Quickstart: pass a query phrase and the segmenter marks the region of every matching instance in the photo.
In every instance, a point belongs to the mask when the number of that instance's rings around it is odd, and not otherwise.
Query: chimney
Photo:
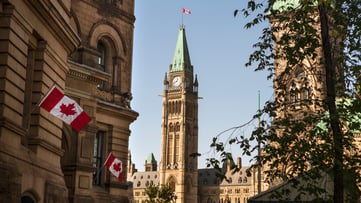
[[[229,157],[227,160],[227,165],[226,163],[227,167],[227,171],[230,171],[232,166],[232,161]]]
[[[242,161],[241,157],[237,157],[237,168],[239,168],[239,170],[242,166]]]

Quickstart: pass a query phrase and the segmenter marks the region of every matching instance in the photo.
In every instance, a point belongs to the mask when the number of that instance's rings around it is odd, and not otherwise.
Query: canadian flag
[[[111,173],[118,178],[118,179],[121,183],[123,179],[122,172],[122,162],[113,155],[113,153],[110,153],[104,164]]]
[[[75,101],[66,96],[55,86],[53,86],[39,104],[39,106],[62,120],[66,123],[70,125],[78,132],[88,123],[92,120]]]
[[[191,10],[184,8],[182,8],[182,13],[189,14],[191,14]]]

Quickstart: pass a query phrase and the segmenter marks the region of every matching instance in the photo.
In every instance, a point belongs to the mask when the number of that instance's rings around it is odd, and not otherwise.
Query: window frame
[[[100,130],[95,133],[93,143],[93,151],[92,164],[94,169],[93,178],[92,184],[95,186],[100,186],[104,184],[104,173],[102,172],[103,164],[105,160],[106,132],[107,131],[105,131]]]

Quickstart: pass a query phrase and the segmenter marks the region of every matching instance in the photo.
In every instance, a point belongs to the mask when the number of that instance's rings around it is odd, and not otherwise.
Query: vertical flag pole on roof
[[[183,26],[183,18],[184,14],[183,9],[185,8],[182,8],[181,22],[181,26]]]

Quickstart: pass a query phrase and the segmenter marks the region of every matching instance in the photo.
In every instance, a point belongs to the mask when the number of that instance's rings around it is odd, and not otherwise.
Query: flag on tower
[[[112,152],[110,152],[110,153],[104,164],[109,171],[115,176],[117,177],[120,182],[122,182],[123,178],[122,173],[122,162],[114,156]]]
[[[51,114],[61,119],[66,123],[70,125],[78,132],[88,123],[92,120],[81,107],[73,100],[66,96],[54,85],[48,92],[44,98],[40,101],[39,106],[47,111]]]
[[[191,10],[184,8],[182,8],[182,13],[187,14],[191,14]]]

